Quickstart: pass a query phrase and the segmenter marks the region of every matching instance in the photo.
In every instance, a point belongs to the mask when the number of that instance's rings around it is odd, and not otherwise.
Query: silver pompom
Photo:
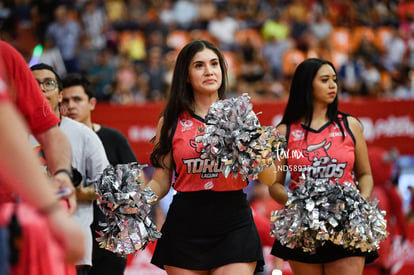
[[[289,197],[288,201],[283,209],[271,213],[271,235],[277,239],[281,244],[289,248],[301,248],[306,252],[314,253],[318,247],[329,241],[350,250],[359,249],[364,252],[369,252],[378,249],[381,242],[385,240],[388,235],[384,211],[378,209],[378,199],[370,202],[363,199],[355,185],[347,182],[342,185],[327,179],[315,179],[307,178],[301,180],[295,189],[289,192]]]
[[[103,172],[100,178],[95,184],[98,195],[98,204],[100,208],[106,216],[106,223],[99,224],[104,227],[98,234],[101,235],[97,239],[101,247],[121,255],[134,254],[140,249],[144,249],[148,242],[154,241],[161,236],[155,225],[150,218],[151,204],[158,198],[150,188],[141,189],[141,183],[140,178],[145,166],[135,163],[121,164],[114,166],[108,166]]]
[[[275,127],[271,126],[261,126],[256,114],[253,112],[249,97],[246,93],[239,97],[222,100],[213,103],[208,112],[205,119],[205,127],[199,129],[199,134],[194,141],[203,145],[201,158],[208,158],[221,161],[223,164],[223,173],[226,178],[231,172],[235,178],[240,174],[245,179],[256,179],[258,174],[265,168],[270,166],[286,146],[285,138],[281,136]]]

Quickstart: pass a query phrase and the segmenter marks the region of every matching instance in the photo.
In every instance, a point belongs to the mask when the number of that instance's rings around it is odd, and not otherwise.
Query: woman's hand
[[[281,205],[285,205],[288,200],[288,194],[286,190],[285,186],[278,182],[275,182],[273,185],[269,186],[269,192],[271,196],[275,201]]]

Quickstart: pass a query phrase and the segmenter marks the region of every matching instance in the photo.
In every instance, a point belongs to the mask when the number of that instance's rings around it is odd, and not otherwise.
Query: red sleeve
[[[24,117],[30,128],[33,134],[37,134],[46,130],[54,126],[59,123],[59,119],[53,112],[45,97],[44,97],[40,88],[23,57],[17,50],[7,43],[3,41],[0,41],[0,53],[5,69],[11,89],[11,93],[17,107]]]

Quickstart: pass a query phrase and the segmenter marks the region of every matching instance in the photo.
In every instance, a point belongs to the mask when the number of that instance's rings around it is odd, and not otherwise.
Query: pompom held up
[[[280,153],[280,151],[285,149],[286,143],[285,138],[281,136],[275,126],[261,126],[256,114],[253,112],[249,97],[246,93],[239,97],[222,100],[213,103],[208,112],[205,119],[205,127],[200,127],[198,135],[194,141],[203,145],[201,158],[208,158],[221,161],[223,164],[223,173],[226,178],[232,172],[234,177],[240,175],[245,179],[256,179],[259,173],[265,168],[270,166]]]

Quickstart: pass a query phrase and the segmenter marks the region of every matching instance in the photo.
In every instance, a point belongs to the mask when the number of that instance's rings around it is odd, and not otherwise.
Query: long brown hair
[[[204,40],[194,40],[186,45],[179,53],[176,61],[173,75],[171,88],[166,106],[161,114],[164,119],[158,143],[155,146],[150,156],[151,164],[155,167],[165,167],[162,158],[166,156],[172,149],[172,142],[173,128],[178,119],[178,117],[183,111],[187,111],[191,114],[194,114],[193,106],[194,98],[194,92],[192,86],[187,80],[190,63],[195,54],[205,49],[211,49],[218,57],[222,74],[222,83],[218,90],[219,99],[224,99],[227,83],[227,68],[224,57],[218,48],[211,42]],[[155,137],[151,140],[154,141]]]

